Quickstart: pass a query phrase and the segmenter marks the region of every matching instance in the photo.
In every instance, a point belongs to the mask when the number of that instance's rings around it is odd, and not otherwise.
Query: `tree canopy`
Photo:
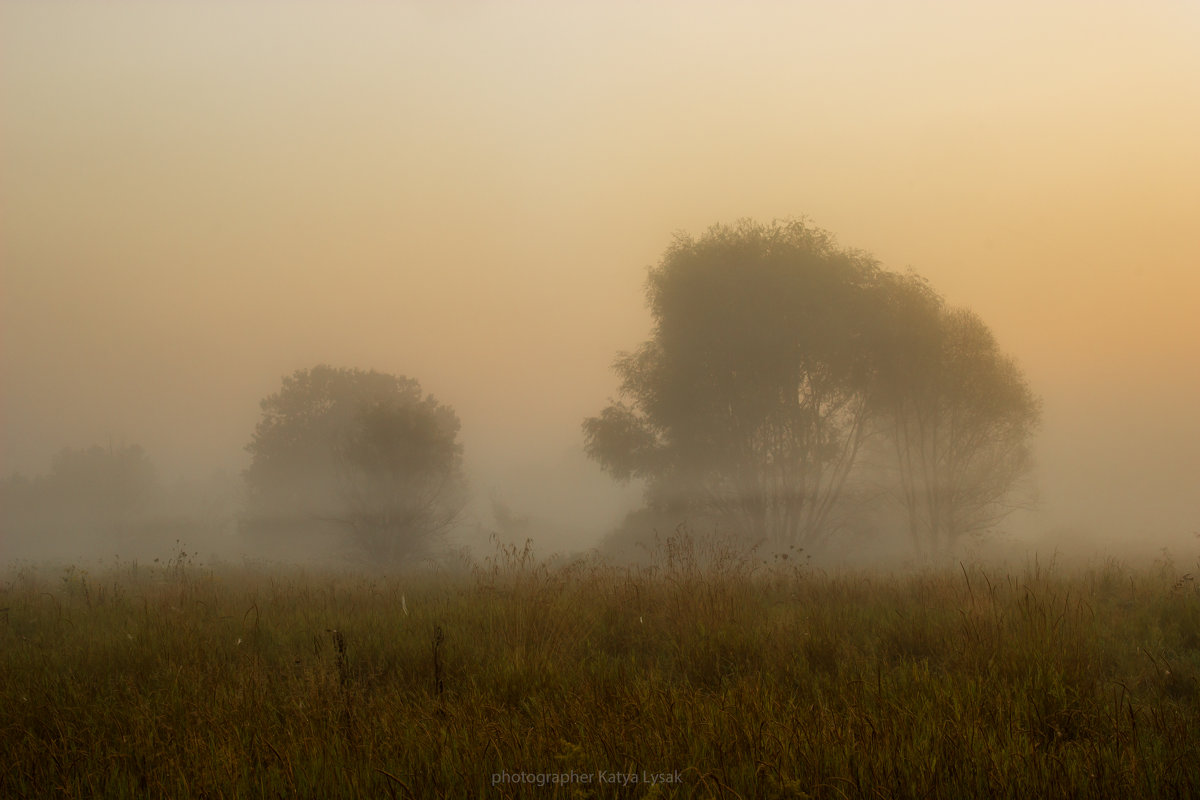
[[[864,443],[872,437],[893,436],[899,461],[896,471],[912,484],[913,446],[929,429],[910,424],[913,405],[936,407],[947,423],[937,439],[936,474],[930,478],[948,498],[934,513],[916,506],[916,493],[905,490],[910,512],[938,515],[938,535],[927,525],[914,535],[950,538],[995,517],[995,505],[1028,462],[1020,456],[1036,419],[1036,405],[1015,366],[1000,355],[985,326],[969,313],[947,311],[940,298],[919,278],[886,272],[867,254],[839,247],[831,235],[797,219],[765,225],[748,221],[710,228],[701,238],[679,234],[647,279],[647,298],[654,323],[651,338],[632,353],[621,354],[614,365],[621,380],[620,397],[583,424],[587,452],[618,480],[645,479],[649,506],[708,517],[722,526],[780,546],[814,545],[838,532],[836,510]],[[945,437],[953,438],[954,459],[946,456]],[[968,437],[961,433],[968,418],[977,430]]]
[[[871,309],[877,264],[863,254],[838,248],[831,236],[798,220],[766,226],[749,222],[711,228],[701,239],[679,234],[657,267],[650,269],[646,292],[654,321],[653,336],[635,352],[617,358],[622,399],[584,422],[587,451],[616,478],[645,477],[651,505],[687,507],[781,546],[814,541],[828,531],[826,524],[865,434],[869,408],[862,387],[870,369],[873,334]]]
[[[338,369],[322,365],[285,377],[281,389],[262,401],[262,416],[247,449],[253,459],[245,475],[248,492],[247,525],[251,530],[280,532],[321,529],[345,532],[373,561],[394,562],[426,555],[437,538],[451,526],[465,503],[466,491],[462,468],[462,446],[457,440],[460,424],[454,410],[423,394],[417,380],[357,369]]]

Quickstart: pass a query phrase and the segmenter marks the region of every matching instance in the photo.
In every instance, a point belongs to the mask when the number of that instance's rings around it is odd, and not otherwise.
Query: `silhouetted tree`
[[[891,334],[880,367],[876,396],[896,453],[901,497],[914,545],[931,554],[949,551],[964,535],[993,526],[1015,508],[1005,501],[1018,481],[1030,470],[1032,459],[1029,444],[1040,418],[1040,405],[1014,361],[1001,353],[988,327],[968,310],[947,308],[940,297],[919,277],[889,276],[888,289]]]
[[[450,527],[465,504],[466,495],[462,467],[462,447],[457,440],[460,424],[452,409],[423,394],[416,380],[374,372],[320,366],[285,377],[281,390],[262,401],[263,415],[247,448],[253,459],[245,475],[248,492],[247,526],[250,530],[284,533],[333,527],[348,535],[375,561],[395,562],[427,554],[436,539]]]
[[[621,378],[620,399],[583,423],[587,453],[618,480],[646,479],[648,509],[655,515],[700,516],[780,547],[817,544],[838,530],[842,516],[834,513],[866,441],[891,442],[898,464],[892,473],[915,544],[929,552],[948,549],[964,534],[991,526],[1006,513],[1005,499],[1030,465],[1029,442],[1038,420],[1038,404],[1016,365],[1000,353],[987,327],[970,311],[950,310],[922,278],[885,272],[866,254],[839,248],[829,234],[797,221],[764,225],[743,221],[735,226],[715,226],[699,239],[681,234],[649,274],[647,296],[654,323],[652,337],[635,352],[620,355],[615,366]]]
[[[587,452],[617,479],[645,478],[649,505],[702,514],[778,546],[814,543],[832,532],[831,515],[867,430],[876,342],[877,264],[863,254],[838,248],[830,235],[798,221],[763,225],[745,221],[733,226],[715,226],[699,239],[679,234],[657,267],[651,269],[646,292],[655,327],[651,339],[634,353],[621,355],[616,363],[622,399],[583,423]]]

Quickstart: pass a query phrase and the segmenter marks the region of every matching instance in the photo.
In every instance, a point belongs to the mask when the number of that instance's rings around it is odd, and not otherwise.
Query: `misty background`
[[[647,339],[644,278],[678,230],[699,233],[715,222],[805,216],[893,270],[916,269],[952,303],[978,312],[1045,402],[1036,449],[1040,506],[1006,525],[1021,541],[1099,551],[1185,546],[1200,528],[1200,241],[1194,225],[1200,208],[1200,10],[1192,3],[1158,3],[662,4],[603,3],[206,5],[0,3],[0,409],[2,474],[45,475],[62,449],[141,447],[165,486],[236,487],[262,401],[293,371],[322,363],[409,376],[458,413],[474,504],[462,535],[474,543],[493,522],[493,501],[538,520],[539,548],[587,549],[640,501],[638,486],[618,487],[583,455],[580,424],[617,393],[613,357]],[[71,556],[47,541],[44,553],[16,552],[6,537],[0,557]]]

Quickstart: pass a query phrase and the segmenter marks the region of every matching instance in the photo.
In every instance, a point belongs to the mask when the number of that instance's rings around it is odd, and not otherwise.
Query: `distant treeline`
[[[13,554],[52,552],[55,544],[68,544],[75,555],[105,555],[162,552],[162,544],[177,540],[196,541],[231,532],[237,502],[238,479],[219,470],[201,481],[164,485],[151,459],[139,444],[62,450],[53,457],[48,474],[30,477],[15,473],[0,482],[0,526]]]

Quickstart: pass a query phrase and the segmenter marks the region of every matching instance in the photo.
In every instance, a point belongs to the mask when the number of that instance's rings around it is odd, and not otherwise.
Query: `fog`
[[[1195,221],[1200,208],[1200,10],[1188,2],[750,4],[717,3],[161,4],[0,4],[0,264],[3,268],[0,470],[41,476],[63,448],[142,446],[165,486],[241,474],[261,401],[295,370],[328,364],[410,376],[458,414],[474,505],[460,534],[470,545],[486,539],[493,501],[536,520],[543,552],[592,548],[639,500],[638,486],[617,486],[583,455],[580,424],[617,394],[613,359],[648,338],[644,280],[678,231],[701,232],[714,223],[804,217],[895,270],[916,269],[953,304],[975,310],[1019,364],[1045,405],[1036,447],[1038,506],[1007,521],[1007,533],[1037,549],[1127,553],[1194,546],[1200,526],[1200,244]],[[75,541],[32,551],[4,535],[0,557],[69,556]]]

